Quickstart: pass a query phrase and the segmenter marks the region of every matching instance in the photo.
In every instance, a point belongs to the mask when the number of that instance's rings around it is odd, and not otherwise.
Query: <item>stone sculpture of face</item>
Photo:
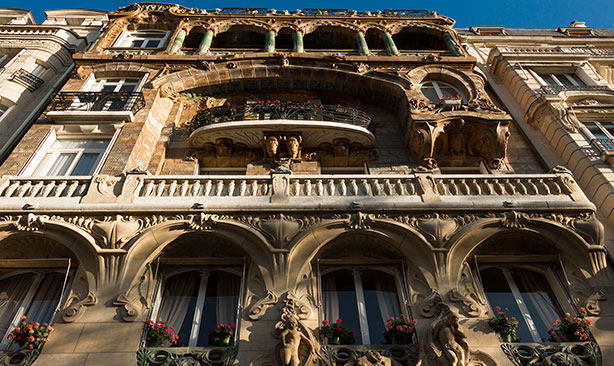
[[[300,145],[300,141],[295,137],[293,136],[286,139],[286,148],[288,155],[290,159],[296,159],[300,158],[299,153]]]
[[[269,158],[273,158],[276,156],[279,144],[279,143],[278,139],[274,136],[270,136],[264,140],[264,145],[266,156]]]

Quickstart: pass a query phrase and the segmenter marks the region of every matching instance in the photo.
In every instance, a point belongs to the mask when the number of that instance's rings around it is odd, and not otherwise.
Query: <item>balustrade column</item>
[[[359,54],[363,55],[367,55],[370,53],[369,50],[364,34],[361,32],[357,32],[356,35],[356,39],[358,47]]]
[[[182,46],[185,39],[186,33],[186,29],[182,29],[177,32],[177,34],[170,49],[170,53],[178,53]]]
[[[451,52],[456,56],[463,56],[463,51],[458,46],[452,37],[449,33],[444,33],[443,38],[446,45]]]
[[[304,51],[303,36],[301,32],[299,31],[297,31],[294,36],[294,52],[301,53],[305,52]]]
[[[211,30],[207,30],[200,44],[197,52],[200,54],[206,54],[209,50],[212,43],[213,37],[213,31]]]
[[[276,36],[274,31],[269,31],[266,36],[265,47],[265,52],[274,52],[275,50],[275,36]]]
[[[383,38],[387,52],[390,55],[397,55],[400,53],[399,52],[395,44],[391,34],[388,32],[384,32]]]

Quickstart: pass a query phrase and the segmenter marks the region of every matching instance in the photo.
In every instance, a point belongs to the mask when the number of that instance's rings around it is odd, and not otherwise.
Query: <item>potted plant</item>
[[[443,95],[439,100],[439,104],[444,106],[460,106],[462,102],[462,98],[460,94],[455,95],[457,96],[449,95]]]
[[[408,318],[404,316],[405,315],[401,313],[399,317],[391,317],[387,319],[386,325],[386,329],[383,333],[386,340],[386,344],[408,344],[412,343],[413,339],[413,335],[415,332],[415,327],[416,321]]]
[[[553,322],[553,326],[549,331],[552,341],[587,341],[589,329],[592,324],[591,319],[586,319],[587,313],[586,309],[582,307],[580,309],[580,315],[573,317],[567,312],[562,320],[556,320]]]
[[[214,346],[226,346],[230,345],[231,341],[234,336],[236,327],[236,323],[232,323],[227,325],[225,324],[220,324],[216,325],[216,329],[208,334],[209,338],[209,345]]]
[[[518,322],[515,317],[509,318],[506,313],[501,311],[501,307],[496,306],[494,310],[497,314],[497,315],[489,319],[488,323],[491,328],[499,335],[504,342],[513,342],[518,341],[516,331],[518,324]],[[486,314],[488,315],[491,313],[487,310]]]
[[[337,319],[337,320],[333,325],[326,320],[323,321],[320,327],[320,334],[326,338],[329,344],[336,345],[352,345],[355,341],[355,331],[351,331],[344,326],[341,319]]]
[[[39,349],[47,342],[49,334],[55,329],[46,323],[41,324],[33,321],[27,321],[27,316],[22,316],[19,326],[9,333],[7,337],[9,339],[23,347],[27,345],[27,349]]]
[[[146,342],[146,347],[168,347],[177,344],[178,339],[178,335],[173,332],[173,326],[169,326],[166,322],[162,321],[150,321],[145,322]]]

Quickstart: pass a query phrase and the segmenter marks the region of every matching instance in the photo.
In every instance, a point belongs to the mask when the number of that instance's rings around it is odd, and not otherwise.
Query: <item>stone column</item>
[[[444,41],[449,50],[456,56],[463,56],[463,52],[458,46],[455,42],[451,35],[448,33],[444,33],[443,36]]]
[[[199,54],[203,54],[208,53],[213,39],[213,31],[211,30],[207,30],[205,35],[204,35],[202,40],[197,51]]]
[[[397,55],[400,53],[399,52],[395,44],[391,34],[388,32],[384,32],[384,33],[383,37],[386,49],[389,55]]]
[[[182,29],[178,31],[176,36],[171,47],[170,51],[171,55],[173,53],[178,53],[180,50],[182,46],[185,39],[186,33],[186,29]]]
[[[274,52],[275,50],[275,36],[276,36],[274,31],[269,31],[266,36],[265,47],[265,52]]]
[[[305,52],[304,51],[303,36],[301,32],[299,31],[297,31],[294,36],[294,52],[301,53]]]
[[[363,33],[361,32],[357,32],[356,34],[356,38],[358,49],[360,55],[367,55],[370,53],[368,47],[366,40]]]

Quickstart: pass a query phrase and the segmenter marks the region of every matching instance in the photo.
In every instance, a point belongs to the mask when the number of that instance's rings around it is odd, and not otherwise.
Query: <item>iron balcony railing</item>
[[[543,95],[554,95],[558,94],[563,91],[603,91],[614,92],[609,86],[595,85],[573,86],[545,85],[538,89],[536,94]]]
[[[129,111],[135,113],[145,106],[145,100],[142,92],[90,92],[78,91],[76,92],[59,92],[54,99],[51,108],[52,111]]]
[[[256,103],[236,105],[229,104],[204,110],[196,114],[192,122],[193,127],[196,128],[216,123],[224,122],[250,120],[276,120],[280,119],[293,120],[302,120],[325,121],[346,123],[369,129],[372,129],[372,119],[365,113],[356,109],[339,105],[328,105],[309,103],[271,102],[268,101]]]
[[[9,80],[10,80],[19,84],[31,91],[33,91],[39,88],[44,84],[44,80],[24,69],[19,69],[12,74]]]

